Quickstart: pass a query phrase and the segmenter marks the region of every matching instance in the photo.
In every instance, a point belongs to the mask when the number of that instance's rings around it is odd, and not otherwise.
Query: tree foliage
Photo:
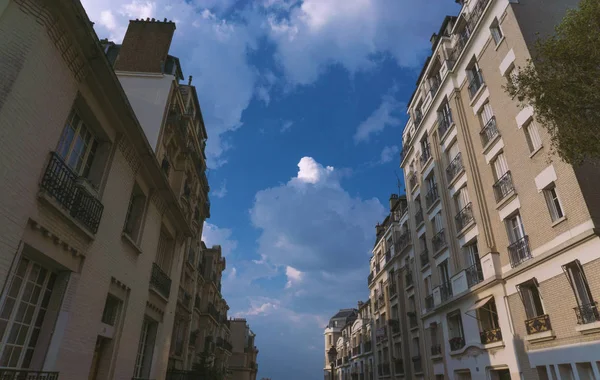
[[[578,164],[585,160],[596,160],[600,158],[600,0],[581,0],[578,8],[569,10],[560,24],[556,27],[553,35],[537,41],[530,60],[525,67],[518,70],[506,87],[508,93],[519,100],[522,105],[532,105],[535,111],[537,120],[548,130],[552,140],[552,147],[564,161],[573,164]]]

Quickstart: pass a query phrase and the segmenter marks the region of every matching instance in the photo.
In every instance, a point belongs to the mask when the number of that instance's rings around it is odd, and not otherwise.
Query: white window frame
[[[555,222],[565,217],[564,210],[563,206],[557,193],[555,184],[553,183],[542,191],[543,192],[552,221]]]
[[[524,227],[520,213],[515,213],[515,214],[505,219],[507,231],[510,243],[512,244],[522,239],[526,236],[524,229]]]
[[[494,41],[496,46],[498,46],[504,38],[504,34],[500,26],[499,20],[496,17],[492,22],[489,28],[490,30],[491,35]]]
[[[532,117],[523,127],[523,128],[530,153],[533,153],[540,149],[543,146],[540,134],[539,133],[539,126]]]
[[[56,152],[64,161],[77,175],[87,177],[89,173],[99,142],[97,138],[90,128],[85,123],[75,108],[71,112],[61,135]],[[77,142],[82,141],[83,147],[81,151],[77,152]],[[68,134],[72,131],[72,135]]]

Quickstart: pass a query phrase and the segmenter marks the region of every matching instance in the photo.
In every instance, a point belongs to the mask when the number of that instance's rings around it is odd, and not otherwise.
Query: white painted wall
[[[116,72],[130,102],[151,146],[156,154],[158,144],[158,140],[166,111],[167,103],[172,83],[175,79],[173,75],[153,74],[136,74]]]

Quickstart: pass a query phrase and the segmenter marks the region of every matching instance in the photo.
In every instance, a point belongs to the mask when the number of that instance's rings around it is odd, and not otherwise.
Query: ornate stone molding
[[[74,257],[85,257],[85,252],[76,248],[72,246],[67,242],[63,240],[57,235],[34,220],[30,219],[29,222],[29,226],[35,231],[37,231],[42,234],[45,238],[50,239],[57,245],[62,247],[65,252],[70,253]]]
[[[163,309],[155,305],[148,301],[146,303],[147,308],[161,315],[162,316],[164,316],[164,312],[165,313]]]
[[[114,277],[111,277],[111,283],[115,284],[117,286],[122,289],[126,291],[129,291],[130,289],[131,288],[124,283],[120,281]]]

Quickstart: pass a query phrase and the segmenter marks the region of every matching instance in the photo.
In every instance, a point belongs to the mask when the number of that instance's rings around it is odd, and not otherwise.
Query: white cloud
[[[221,245],[222,251],[223,256],[228,256],[233,251],[237,248],[237,241],[232,239],[232,230],[225,228],[220,228],[212,223],[205,222],[203,228],[202,239],[208,247],[215,245]]]
[[[294,123],[293,122],[288,120],[284,122],[280,130],[281,133],[287,132],[291,127]]]
[[[286,284],[286,288],[290,288],[294,285],[299,283],[302,281],[304,273],[290,266],[286,266],[286,270],[285,272],[288,280]]]
[[[398,146],[394,145],[392,146],[388,146],[384,147],[381,153],[380,163],[384,164],[387,163],[391,162],[396,156],[398,154],[399,150]]]
[[[156,3],[148,1],[134,1],[127,4],[122,5],[120,9],[120,13],[130,18],[138,18],[145,19],[154,17],[156,12]]]
[[[213,196],[217,198],[224,198],[227,194],[228,190],[227,189],[226,181],[223,181],[220,186],[219,189],[216,190],[211,192],[211,196]]]
[[[316,184],[320,182],[325,182],[330,175],[334,170],[334,168],[330,166],[324,167],[313,159],[312,157],[304,157],[299,161],[298,166],[299,170],[296,179],[291,179],[295,183],[299,181],[305,183]]]
[[[354,142],[357,144],[361,142],[365,142],[370,139],[371,135],[380,133],[388,126],[399,126],[401,123],[401,119],[396,116],[401,112],[403,107],[402,103],[398,102],[393,95],[395,91],[395,85],[391,90],[382,97],[381,105],[365,120],[359,124],[354,136]]]
[[[315,81],[330,65],[339,63],[352,73],[360,70],[369,69],[375,66],[375,56],[382,53],[391,56],[401,66],[416,66],[420,58],[425,54],[432,31],[437,30],[446,14],[457,11],[457,6],[446,0],[415,1],[409,0],[305,0],[298,6],[293,7],[287,16],[271,16],[269,20],[269,35],[276,43],[278,60],[285,72],[289,81],[294,84],[309,84]]]

